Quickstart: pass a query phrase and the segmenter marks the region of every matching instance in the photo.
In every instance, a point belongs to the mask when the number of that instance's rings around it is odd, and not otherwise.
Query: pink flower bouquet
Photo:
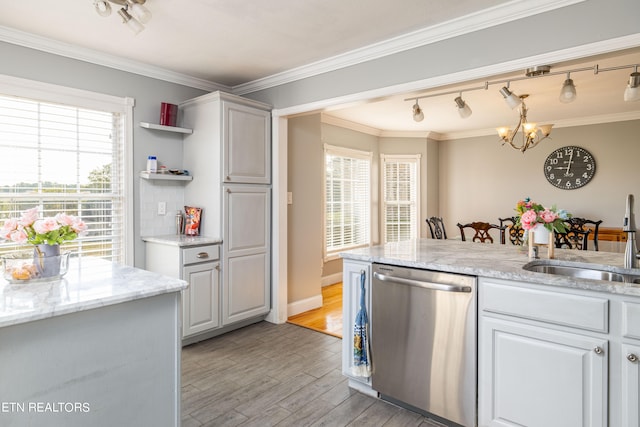
[[[87,225],[78,217],[61,213],[56,214],[54,217],[39,218],[38,208],[34,208],[24,211],[19,219],[14,218],[10,218],[5,221],[4,225],[0,230],[0,238],[12,241],[18,243],[27,243],[35,245],[42,244],[56,245],[64,242],[76,239],[78,236],[86,234],[87,230]]]
[[[534,202],[527,198],[518,202],[516,206],[517,218],[516,224],[520,226],[525,230],[531,230],[538,224],[543,224],[547,230],[560,233],[564,233],[568,230],[564,222],[572,216],[566,211],[562,209],[558,210],[554,204],[551,208],[546,208],[542,205]]]

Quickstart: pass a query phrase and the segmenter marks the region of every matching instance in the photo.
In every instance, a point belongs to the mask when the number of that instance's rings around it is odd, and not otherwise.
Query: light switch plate
[[[293,203],[293,199],[292,192],[287,192],[287,203],[288,205],[292,205]]]
[[[159,215],[166,215],[166,202],[158,202],[158,206],[157,213]]]

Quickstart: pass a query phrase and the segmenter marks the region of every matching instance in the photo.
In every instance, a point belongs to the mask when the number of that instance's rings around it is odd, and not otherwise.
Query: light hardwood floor
[[[288,318],[288,322],[337,337],[342,338],[342,332],[343,323],[342,314],[342,283],[322,287],[322,291],[323,303],[322,307],[305,312]]]
[[[341,374],[341,339],[288,323],[277,325],[265,322],[256,324],[182,348],[182,423],[183,427],[202,426],[381,426],[389,427],[406,426],[438,427],[423,416],[357,392],[348,387],[346,378]]]

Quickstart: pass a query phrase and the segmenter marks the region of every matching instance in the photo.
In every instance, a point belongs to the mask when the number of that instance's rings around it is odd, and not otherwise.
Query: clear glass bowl
[[[29,252],[25,251],[23,252],[13,253],[2,257],[2,266],[4,279],[11,283],[25,283],[42,282],[56,280],[62,277],[67,273],[68,269],[70,253],[68,251],[56,256],[38,258],[34,258],[33,250]]]

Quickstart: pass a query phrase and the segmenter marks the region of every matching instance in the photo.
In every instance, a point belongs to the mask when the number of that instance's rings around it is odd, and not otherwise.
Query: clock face
[[[565,146],[554,151],[546,158],[544,165],[544,172],[545,176],[549,182],[556,187],[568,190],[576,189],[584,186],[594,177],[596,164],[594,157],[586,150],[582,148],[574,146]]]

